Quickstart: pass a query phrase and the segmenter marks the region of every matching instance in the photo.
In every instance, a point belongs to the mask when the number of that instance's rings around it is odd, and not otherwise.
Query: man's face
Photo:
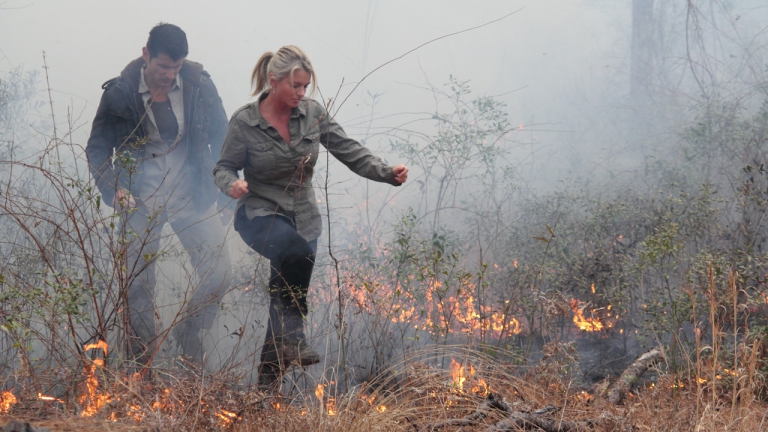
[[[170,89],[186,58],[181,58],[175,61],[166,54],[160,53],[157,57],[150,58],[148,50],[144,47],[143,52],[143,58],[147,65],[144,72],[147,85],[151,87],[158,87],[166,89]]]

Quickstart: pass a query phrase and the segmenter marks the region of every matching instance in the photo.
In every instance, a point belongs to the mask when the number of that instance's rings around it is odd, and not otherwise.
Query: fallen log
[[[32,427],[29,422],[11,419],[7,424],[0,429],[0,431],[5,432],[51,432],[49,429],[40,427]]]
[[[546,432],[570,432],[592,430],[599,421],[591,419],[583,421],[568,421],[550,416],[559,409],[551,406],[533,411],[519,411],[515,409],[494,394],[489,394],[485,401],[472,413],[462,418],[445,420],[427,425],[422,430],[429,431],[435,431],[448,427],[466,427],[479,425],[491,413],[495,411],[501,413],[505,418],[489,428],[487,432],[494,432],[524,430],[542,430]],[[643,374],[654,365],[663,360],[664,356],[661,348],[657,347],[642,354],[628,367],[624,371],[618,379],[608,386],[606,380],[598,394],[602,397],[607,396],[608,401],[613,404],[619,404]]]
[[[533,413],[513,412],[505,419],[488,429],[488,432],[515,431],[520,430],[542,430],[546,432],[561,432],[584,431],[592,429],[592,422],[567,421],[558,419],[541,417]]]
[[[473,426],[478,424],[488,416],[493,411],[498,411],[504,413],[510,413],[510,406],[502,400],[496,397],[493,393],[489,393],[486,399],[477,409],[474,413],[459,419],[451,419],[427,425],[423,430],[430,431],[437,431],[446,427],[456,427]]]
[[[663,351],[658,347],[656,347],[639,356],[630,366],[626,368],[619,378],[612,384],[608,388],[607,393],[609,402],[613,404],[619,404],[625,398],[627,393],[632,389],[642,375],[651,367],[664,359]]]
[[[423,430],[428,431],[436,431],[448,427],[467,427],[479,425],[491,412],[496,411],[507,417],[490,428],[489,431],[531,430],[543,430],[547,432],[564,432],[588,430],[590,426],[590,422],[570,422],[549,418],[549,414],[558,410],[556,407],[550,406],[530,412],[518,411],[513,411],[509,404],[498,398],[493,394],[489,394],[487,398],[477,409],[474,413],[459,419],[451,419],[427,425]]]

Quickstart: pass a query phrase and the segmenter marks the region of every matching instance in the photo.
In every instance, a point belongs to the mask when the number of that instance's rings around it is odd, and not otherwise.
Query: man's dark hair
[[[150,58],[154,58],[162,54],[167,54],[174,62],[188,55],[188,46],[186,34],[182,29],[177,26],[162,22],[151,29],[146,46],[149,52]]]

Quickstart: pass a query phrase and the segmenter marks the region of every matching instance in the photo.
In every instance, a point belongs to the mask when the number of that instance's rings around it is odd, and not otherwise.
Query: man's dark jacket
[[[142,180],[141,163],[145,157],[144,139],[147,134],[142,124],[142,119],[146,115],[142,96],[138,91],[140,75],[143,71],[144,59],[138,58],[127,65],[118,77],[106,82],[102,87],[104,91],[93,124],[86,150],[91,172],[105,203],[111,203],[117,187],[127,189],[135,196],[140,189]],[[184,121],[188,152],[187,163],[192,165],[190,171],[196,193],[193,202],[198,210],[206,209],[216,202],[219,195],[211,173],[220,154],[228,122],[222,103],[215,86],[201,64],[185,60],[179,73],[183,81]]]

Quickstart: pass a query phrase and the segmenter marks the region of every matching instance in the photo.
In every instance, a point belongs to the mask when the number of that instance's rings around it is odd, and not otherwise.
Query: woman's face
[[[311,81],[311,75],[303,69],[294,70],[293,81],[289,75],[279,81],[273,80],[272,84],[275,91],[275,95],[279,101],[292,108],[296,108],[302,100]]]

